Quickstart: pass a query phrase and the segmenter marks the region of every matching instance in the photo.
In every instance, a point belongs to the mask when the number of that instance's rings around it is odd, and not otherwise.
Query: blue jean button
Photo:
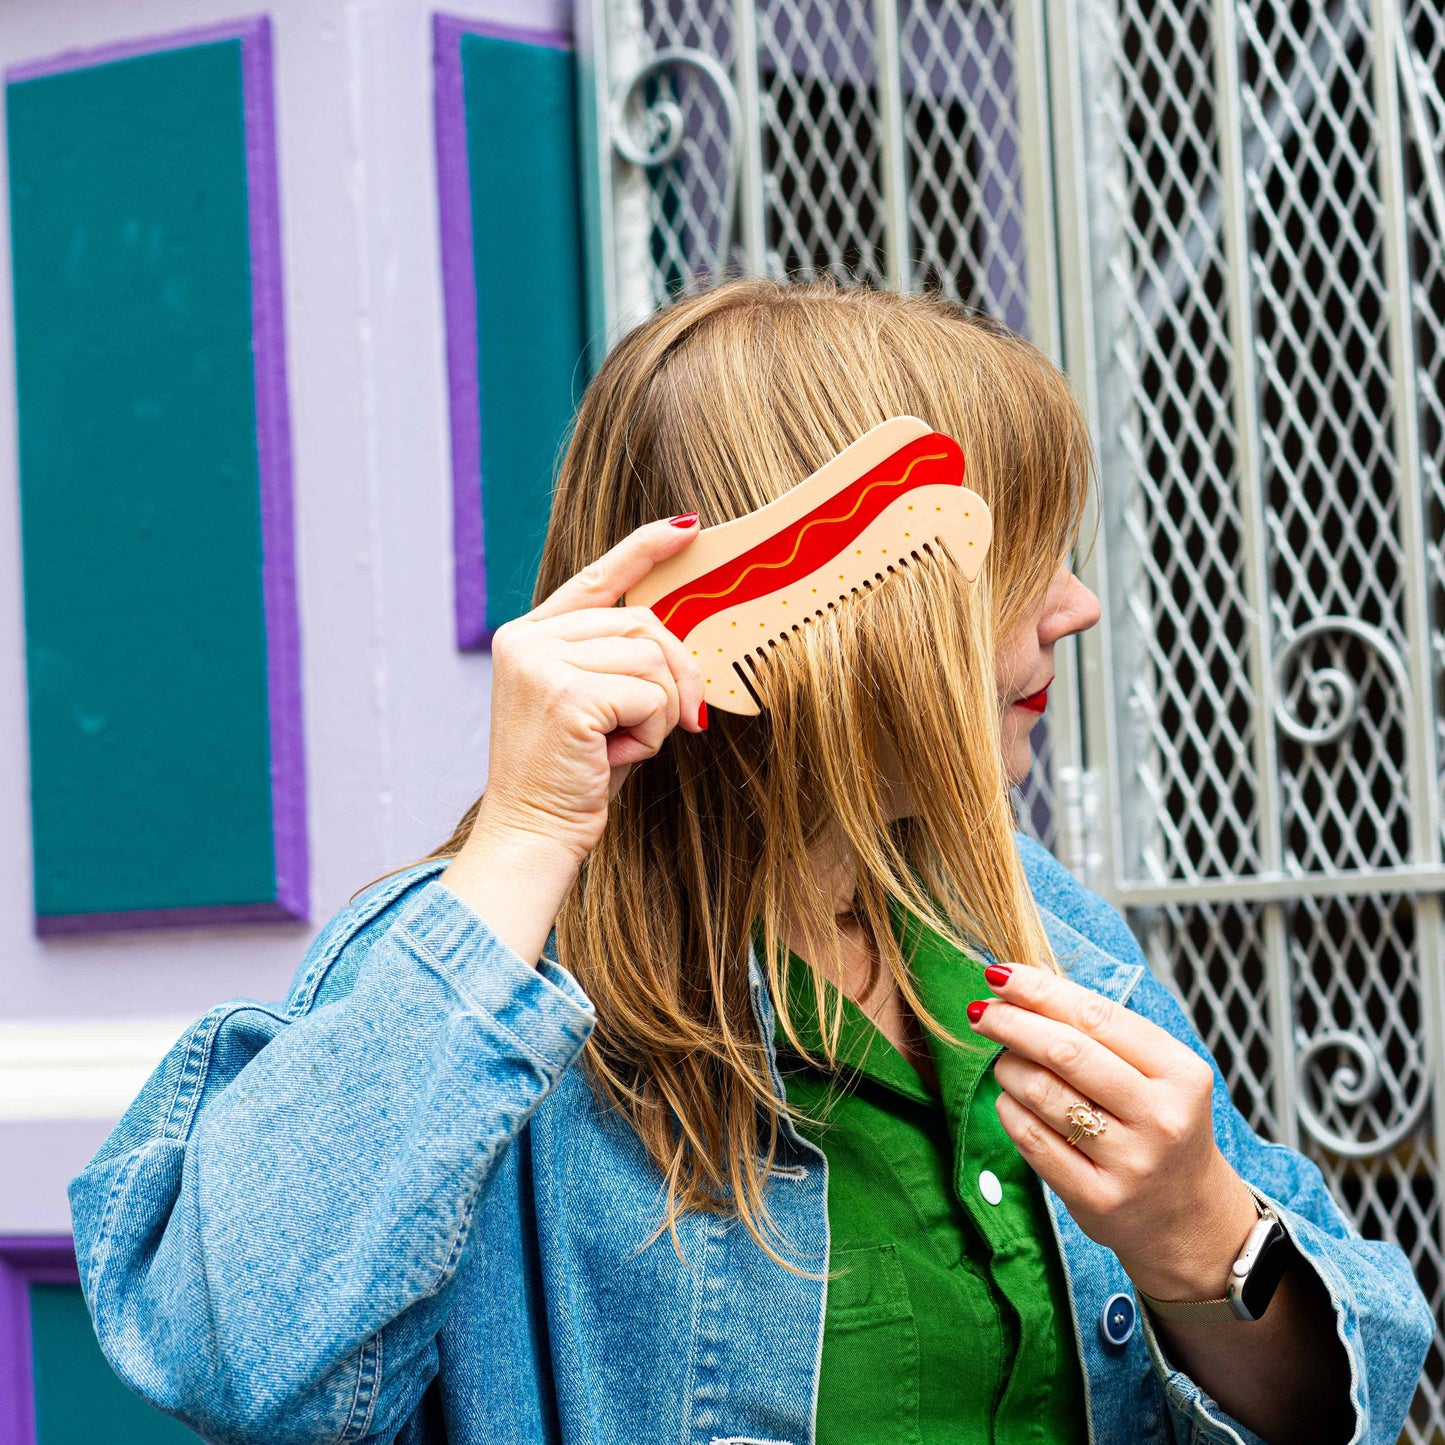
[[[1115,1293],[1106,1301],[1098,1321],[1099,1334],[1106,1344],[1120,1347],[1127,1343],[1133,1334],[1137,1318],[1137,1306],[1129,1294]]]

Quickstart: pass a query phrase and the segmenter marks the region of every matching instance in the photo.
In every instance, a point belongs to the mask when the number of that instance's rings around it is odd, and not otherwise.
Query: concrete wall
[[[0,879],[0,1234],[68,1232],[63,1185],[83,1164],[166,1046],[194,1016],[229,996],[280,997],[315,930],[371,878],[426,851],[444,836],[484,783],[490,671],[486,654],[459,654],[453,643],[450,476],[432,111],[431,16],[433,11],[540,28],[568,28],[569,0],[464,0],[432,7],[415,0],[272,0],[274,34],[310,841],[312,922],[119,933],[39,940],[32,934],[27,745],[10,289],[0,285]],[[258,11],[212,0],[7,0],[0,12],[0,65],[242,17]],[[0,227],[0,275],[8,276],[8,218]],[[197,836],[205,830],[204,799],[197,799]]]

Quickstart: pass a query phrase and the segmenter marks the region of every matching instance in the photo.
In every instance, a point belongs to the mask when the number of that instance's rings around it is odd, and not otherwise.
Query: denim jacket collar
[[[1073,982],[1124,1005],[1146,971],[1143,965],[1124,961],[1107,952],[1049,909],[1040,907],[1039,912],[1051,947],[1066,976]]]

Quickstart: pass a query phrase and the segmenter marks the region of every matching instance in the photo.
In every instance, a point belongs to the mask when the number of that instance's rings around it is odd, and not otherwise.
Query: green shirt
[[[936,1094],[857,1006],[844,999],[839,1075],[822,1074],[788,1050],[778,1054],[790,1100],[824,1123],[800,1125],[800,1132],[826,1153],[829,1175],[830,1266],[817,1415],[816,1445],[1023,1445],[1081,1445],[1087,1438],[1083,1387],[1064,1274],[1039,1181],[1002,1128],[993,1105],[999,1091],[991,1065],[1002,1046],[974,1034],[964,1012],[970,999],[991,997],[980,965],[910,917],[901,940],[921,1000],[963,1047],[928,1039],[940,1086]],[[822,1054],[809,968],[790,954],[788,984],[795,1029],[811,1051]]]

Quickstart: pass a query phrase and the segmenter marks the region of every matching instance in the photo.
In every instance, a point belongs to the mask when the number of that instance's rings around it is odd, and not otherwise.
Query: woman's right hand
[[[532,611],[500,628],[494,636],[490,765],[486,789],[467,844],[440,876],[528,961],[535,962],[578,867],[602,834],[609,802],[632,767],[655,754],[674,726],[700,732],[706,726],[700,671],[690,652],[647,608],[615,606],[657,563],[683,550],[699,534],[696,518],[647,523],[555,591]]]

